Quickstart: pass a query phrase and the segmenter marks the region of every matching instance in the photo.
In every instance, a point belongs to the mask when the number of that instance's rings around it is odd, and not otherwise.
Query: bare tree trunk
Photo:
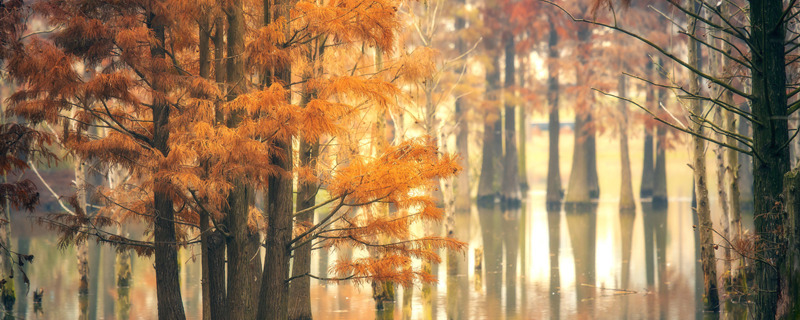
[[[497,193],[497,186],[499,182],[496,176],[501,170],[500,160],[502,141],[502,125],[500,116],[500,112],[493,107],[485,111],[482,156],[483,154],[478,191],[478,205],[489,205],[493,204]],[[486,100],[493,104],[499,101],[498,95],[500,78],[498,56],[493,52],[497,50],[495,40],[488,38],[483,41],[490,52],[491,65],[486,66]]]
[[[0,298],[7,313],[13,309],[16,298],[14,275],[11,253],[4,249],[1,254],[2,256],[2,264],[0,267],[0,276],[7,281],[0,286]],[[8,222],[0,225],[0,245],[6,248],[11,248],[10,235],[11,219],[10,221],[11,213],[10,209],[11,204],[9,198],[5,196],[4,200],[3,211],[3,219]],[[4,183],[8,183],[8,177],[3,175]]]
[[[527,106],[526,99],[520,99],[521,103],[518,107],[517,133],[518,155],[519,153],[518,161],[520,189],[522,193],[522,197],[525,198],[525,194],[529,189],[527,166]],[[528,58],[524,57],[518,57],[519,64],[518,75],[518,87],[525,88],[527,84],[526,77],[529,69],[528,64]],[[519,92],[514,96],[520,96]]]
[[[503,168],[502,193],[502,201],[505,206],[509,208],[514,208],[519,207],[521,199],[521,195],[519,179],[519,160],[515,129],[516,125],[515,114],[515,106],[507,99],[505,99],[505,155]],[[515,83],[515,47],[514,36],[510,32],[504,35],[505,57],[505,69],[504,86],[505,94],[510,95]]]
[[[620,210],[626,210],[635,209],[635,200],[633,195],[631,166],[630,161],[628,141],[628,106],[626,101],[619,100],[620,118],[620,143],[621,165],[621,185],[619,206]],[[627,93],[626,80],[625,75],[619,75],[619,83],[618,94],[624,97]]]
[[[653,181],[652,192],[652,200],[654,207],[661,209],[668,207],[667,179],[666,170],[666,135],[667,129],[665,124],[657,123],[655,127],[655,165],[653,169],[653,175],[651,179]],[[656,105],[650,105],[659,111],[659,105],[666,102],[669,96],[665,88],[659,88],[658,92],[658,96],[655,100]],[[663,70],[659,70],[662,79],[667,80]],[[663,61],[659,58],[659,65],[663,67]]]
[[[705,311],[719,312],[719,301],[716,271],[716,262],[712,232],[713,226],[710,215],[706,175],[705,141],[697,136],[692,136],[693,150],[692,156],[693,160],[694,180],[696,188],[697,203],[696,212],[699,222],[697,231],[700,235],[702,268],[704,276],[705,300]],[[699,66],[700,51],[699,42],[691,39],[689,49],[689,64],[693,66]],[[704,108],[700,101],[695,99],[690,99],[689,103],[691,112],[693,117],[702,117]],[[691,94],[700,94],[699,75],[692,73],[689,82]],[[700,119],[695,118],[692,127],[693,132],[698,135],[704,134]],[[697,35],[697,19],[690,18],[689,29],[693,35]],[[695,6],[693,1],[688,0],[689,5],[695,8],[695,12],[699,12],[699,6]]]
[[[721,233],[727,239],[731,239],[730,232],[730,217],[726,177],[726,151],[722,145],[715,144],[714,149],[716,164],[716,177],[718,190],[718,202],[722,211],[720,222],[722,228]],[[728,67],[728,60],[721,54],[713,50],[709,50],[710,71],[720,79],[724,79],[726,70]],[[732,281],[731,247],[726,245],[724,248],[724,267],[723,274],[727,276],[723,281],[723,287],[726,293],[730,291]],[[715,106],[714,112],[713,122],[723,127],[727,112],[721,106]],[[711,43],[721,50],[724,44],[720,39],[721,33],[717,28],[710,28],[710,39]],[[717,86],[713,86],[713,97],[720,99],[729,91]],[[717,141],[725,141],[726,137],[723,133],[718,132],[714,135]],[[713,17],[712,20],[721,23],[719,17]]]
[[[557,59],[559,58],[559,52],[556,47],[559,39],[554,24],[550,21],[549,39],[548,84],[548,103],[549,107],[548,128],[549,144],[548,167],[546,199],[548,206],[556,204],[560,206],[560,203],[563,196],[563,192],[560,171],[559,142],[560,131],[559,108],[559,87]]]
[[[456,190],[455,205],[457,211],[465,211],[469,210],[471,203],[470,172],[469,161],[470,156],[469,151],[469,122],[467,118],[467,110],[464,109],[464,99],[459,95],[454,101],[456,128],[456,143],[458,152],[460,155],[460,164],[463,170],[456,178]],[[456,35],[466,27],[466,20],[463,13],[455,16],[454,27]],[[459,55],[464,54],[467,50],[464,38],[459,36],[456,41],[456,49]],[[459,72],[466,72],[466,57],[464,57],[458,68]],[[457,3],[462,6],[466,5],[466,0],[461,0]]]
[[[654,135],[655,129],[652,122],[647,121],[644,126],[644,151],[640,190],[640,197],[644,199],[652,197],[653,189],[654,165]],[[656,89],[649,86],[646,90],[646,101],[649,111],[654,112],[658,109],[658,100],[655,96]],[[652,60],[648,60],[646,68],[648,79],[653,79],[653,70],[654,68]]]
[[[77,268],[79,276],[78,291],[80,295],[86,295],[89,293],[90,271],[88,247],[88,241],[81,241],[80,243],[76,243],[76,248]],[[75,179],[74,184],[76,187],[76,195],[80,208],[76,208],[85,214],[87,214],[86,191],[86,183],[85,179],[86,175],[86,169],[81,158],[77,156],[74,156],[73,162]]]
[[[577,102],[584,105],[576,105],[574,140],[574,148],[571,172],[565,200],[566,203],[589,203],[591,199],[599,196],[596,166],[596,151],[594,135],[594,130],[590,128],[592,120],[592,111],[589,105],[591,98],[587,97],[584,101]],[[581,52],[579,56],[580,63],[576,66],[577,82],[581,86],[587,83],[589,78],[587,74],[591,30],[587,24],[579,24],[578,29],[579,51]],[[591,97],[591,93],[586,94]]]

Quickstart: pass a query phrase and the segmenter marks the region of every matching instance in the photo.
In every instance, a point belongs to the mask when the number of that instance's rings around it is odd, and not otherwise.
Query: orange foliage
[[[44,122],[63,129],[59,138],[65,148],[84,159],[95,159],[109,167],[129,173],[129,181],[100,191],[102,225],[93,225],[85,217],[60,215],[52,218],[62,233],[62,243],[84,240],[89,235],[124,246],[138,247],[141,253],[150,253],[149,231],[139,239],[129,239],[103,231],[101,227],[130,219],[153,224],[154,211],[153,194],[159,192],[171,196],[175,210],[178,245],[192,244],[199,212],[207,211],[215,221],[222,221],[235,180],[263,190],[271,176],[282,175],[319,183],[331,197],[330,219],[320,224],[296,226],[296,241],[312,241],[315,246],[351,246],[378,250],[382,258],[337,263],[337,273],[359,279],[393,280],[409,285],[413,280],[434,281],[431,276],[410,266],[411,257],[439,262],[435,249],[464,250],[464,243],[440,238],[414,238],[409,228],[416,221],[440,221],[443,214],[429,195],[437,179],[452,176],[460,170],[453,155],[441,153],[428,137],[401,142],[375,157],[357,153],[367,131],[355,125],[369,112],[381,113],[398,103],[404,92],[396,85],[353,67],[331,65],[326,74],[317,72],[303,84],[316,95],[301,106],[291,95],[298,88],[289,83],[279,83],[257,90],[252,82],[222,85],[195,75],[199,14],[217,14],[208,7],[223,3],[207,0],[200,9],[182,0],[148,1],[48,1],[39,1],[34,8],[52,24],[63,24],[49,40],[32,36],[8,60],[8,73],[20,86],[10,99],[10,112],[36,123]],[[308,43],[326,47],[325,56],[346,56],[348,51],[366,45],[392,52],[398,30],[397,3],[391,0],[335,0],[322,4],[312,1],[299,1],[292,10],[292,21],[280,19],[265,27],[248,29],[246,53],[251,79],[263,76],[266,70],[313,65]],[[288,172],[274,166],[269,158],[282,154],[273,141],[299,139],[331,141],[332,145],[321,152],[318,168],[300,167]],[[420,48],[390,70],[408,80],[429,75],[437,54],[433,51]],[[346,215],[354,208],[381,202],[392,204],[398,211],[391,217],[375,215],[364,209],[354,216]],[[249,227],[264,230],[263,213],[252,206],[249,215]],[[240,85],[244,92],[232,101],[222,102],[225,90]],[[222,124],[235,115],[243,119],[233,128]],[[162,40],[147,23],[165,27]],[[159,147],[157,138],[165,136],[162,131],[168,132],[167,148]],[[378,243],[379,235],[399,240],[394,243]],[[258,16],[249,15],[248,26],[258,25]],[[157,113],[157,106],[168,106],[169,113]]]

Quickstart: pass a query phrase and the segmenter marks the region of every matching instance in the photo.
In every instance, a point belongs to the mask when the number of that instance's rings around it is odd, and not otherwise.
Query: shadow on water
[[[469,306],[469,285],[468,260],[465,254],[454,252],[447,252],[447,259],[446,290],[447,293],[445,310],[449,319],[467,319]],[[465,240],[469,238],[470,222],[470,212],[466,211],[458,211],[455,216],[455,223],[456,227],[452,236],[456,239]]]
[[[517,285],[518,277],[517,273],[519,240],[519,223],[522,210],[518,206],[515,208],[502,210],[502,231],[505,256],[505,313],[508,317],[512,317],[518,314],[517,305]]]
[[[645,319],[713,319],[714,315],[702,313],[702,275],[696,273],[693,234],[690,202],[677,200],[669,203],[670,207],[655,207],[650,203],[641,203],[639,211],[619,211],[617,203],[609,201],[589,205],[548,207],[534,194],[523,209],[504,210],[498,206],[476,207],[470,212],[457,212],[453,237],[471,244],[466,253],[443,252],[444,259],[439,268],[440,284],[432,287],[429,294],[422,293],[421,286],[398,290],[397,303],[381,313],[375,310],[370,287],[345,283],[312,285],[312,306],[315,318],[324,319]],[[108,248],[90,249],[96,260],[92,261],[92,273],[99,283],[91,284],[93,293],[79,298],[74,285],[77,281],[74,249],[57,250],[53,237],[21,229],[14,240],[20,251],[37,252],[37,262],[28,266],[33,289],[41,287],[46,291],[41,311],[33,311],[29,301],[17,300],[13,319],[54,319],[63,314],[69,319],[150,319],[155,317],[152,261],[134,257],[131,269],[133,280],[130,287],[117,287],[114,278],[114,254]],[[191,262],[191,251],[182,254],[182,290],[189,320],[200,319],[199,264]],[[364,253],[347,249],[331,251],[331,260],[357,256]],[[728,313],[741,314],[739,310],[729,309]]]
[[[502,292],[503,284],[502,279],[503,241],[502,236],[505,232],[502,230],[503,224],[503,214],[500,209],[496,206],[487,207],[479,206],[478,213],[480,223],[483,249],[483,262],[482,266],[485,297],[482,309],[487,315],[498,315],[502,314]]]
[[[632,249],[632,245],[633,231],[636,214],[636,209],[620,209],[619,215],[620,235],[621,250],[620,261],[620,265],[621,269],[620,274],[621,279],[619,288],[613,294],[621,295],[623,319],[628,319],[629,317],[628,313],[630,300],[629,295],[632,293],[630,283],[630,269]]]
[[[560,319],[561,297],[561,282],[559,262],[560,239],[561,235],[561,207],[559,204],[547,207],[547,213],[549,248],[549,260],[550,264],[549,273],[549,307],[551,319]]]
[[[597,219],[597,204],[565,204],[566,221],[570,240],[572,247],[575,275],[575,288],[577,303],[577,319],[591,319],[595,318],[594,310],[596,295],[596,271],[595,267]]]
[[[650,318],[668,319],[669,313],[669,286],[670,282],[667,270],[667,222],[668,208],[666,204],[655,204],[652,202],[642,202],[641,205],[645,245],[645,260],[647,283],[647,289],[650,293],[647,300],[649,314]],[[658,316],[654,315],[656,310],[658,310]]]

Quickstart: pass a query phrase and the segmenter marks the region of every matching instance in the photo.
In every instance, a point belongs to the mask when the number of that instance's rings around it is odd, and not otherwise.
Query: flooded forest
[[[306,320],[328,319],[800,319],[800,138],[800,3],[795,0],[420,0],[0,0],[0,313],[4,319]]]

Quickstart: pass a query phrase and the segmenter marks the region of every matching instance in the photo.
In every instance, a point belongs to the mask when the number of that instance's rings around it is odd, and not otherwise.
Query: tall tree
[[[557,60],[560,52],[557,47],[559,38],[555,25],[552,20],[549,23],[548,56],[548,91],[547,95],[549,109],[548,124],[549,147],[548,158],[548,168],[546,198],[547,203],[551,204],[560,203],[563,193],[560,170],[559,145],[560,128],[559,111],[559,81],[558,72],[559,72]]]
[[[516,106],[513,102],[513,91],[515,87],[515,70],[516,56],[515,35],[510,32],[505,32],[502,37],[504,45],[505,57],[505,72],[504,79],[505,101],[504,118],[505,124],[504,128],[505,136],[503,140],[504,146],[503,174],[501,196],[503,204],[511,209],[520,206],[521,197],[521,193],[519,177],[519,152],[517,144],[516,125]]]
[[[713,225],[710,214],[706,168],[705,141],[701,138],[704,128],[699,120],[692,127],[694,134],[692,141],[692,167],[694,174],[695,191],[697,200],[697,205],[695,209],[699,223],[696,230],[699,234],[702,265],[704,280],[705,298],[705,311],[719,312],[719,297],[716,272],[716,262],[713,238]],[[699,40],[695,40],[700,34],[696,17],[690,16],[687,29],[693,39],[689,41],[688,64],[700,70],[700,58],[702,54]],[[705,111],[703,102],[692,98],[688,103],[693,116],[703,115]],[[689,92],[694,95],[700,95],[700,76],[695,74],[690,74],[689,85]],[[699,4],[695,5],[692,1],[688,1],[693,12],[698,15],[701,8]]]

